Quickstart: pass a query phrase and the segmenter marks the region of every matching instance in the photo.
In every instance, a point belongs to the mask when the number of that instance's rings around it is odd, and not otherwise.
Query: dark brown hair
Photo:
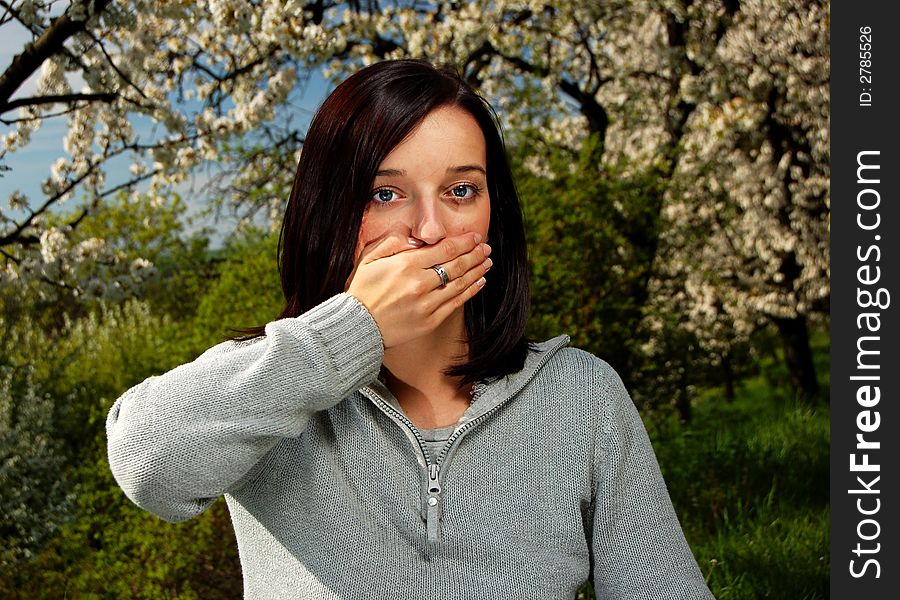
[[[496,378],[521,370],[529,346],[524,334],[530,300],[524,230],[519,202],[496,117],[489,104],[455,73],[418,60],[395,60],[376,63],[353,74],[331,93],[314,116],[301,153],[278,244],[279,266],[286,305],[278,318],[296,317],[344,290],[345,283],[352,270],[357,239],[377,169],[386,156],[417,127],[430,112],[444,106],[456,106],[468,112],[478,123],[486,140],[487,178],[491,215],[488,235],[494,262],[486,287],[465,304],[465,321],[469,346],[468,362],[449,369],[447,374],[462,377],[464,383]],[[263,327],[245,330],[252,337],[264,334]]]

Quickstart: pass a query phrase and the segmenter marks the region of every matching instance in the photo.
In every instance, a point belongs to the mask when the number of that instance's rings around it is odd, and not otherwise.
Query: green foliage
[[[183,245],[184,221],[186,206],[178,194],[173,194],[166,201],[141,196],[134,198],[122,192],[112,202],[99,204],[74,230],[75,239],[79,241],[94,237],[105,240],[107,246],[122,253],[127,258],[143,257],[154,262],[161,256],[175,254],[176,248]],[[59,217],[60,222],[70,222],[73,214]]]
[[[49,225],[54,226],[77,222],[58,258],[40,269],[20,267],[15,285],[6,282],[0,286],[0,313],[11,322],[26,317],[47,331],[61,328],[65,318],[79,319],[102,303],[123,302],[130,298],[140,297],[149,301],[162,312],[173,314],[192,312],[213,269],[205,230],[196,231],[188,236],[185,231],[185,205],[176,194],[166,199],[141,197],[133,198],[123,193],[108,203],[99,203],[86,213],[81,210],[66,214],[51,214],[48,218]],[[13,252],[14,259],[24,265],[35,259],[43,264],[36,244]]]
[[[113,480],[105,457],[105,417],[114,399],[132,385],[193,358],[184,343],[186,331],[167,317],[155,317],[146,302],[131,301],[121,306],[101,306],[78,321],[70,321],[52,338],[26,320],[12,329],[7,356],[29,368],[37,391],[23,398],[29,408],[43,412],[11,430],[0,428],[3,454],[31,467],[23,470],[29,484],[11,491],[4,485],[2,503],[40,507],[28,512],[31,520],[16,519],[18,530],[42,525],[47,531],[32,543],[9,535],[13,559],[0,566],[0,596],[25,598],[56,597],[60,590],[85,598],[231,597],[239,595],[240,581],[236,551],[228,517],[221,506],[186,526],[162,527],[158,519],[132,506]],[[49,431],[61,447],[51,449],[65,457],[66,469],[56,454],[35,452],[33,441]],[[34,495],[44,490],[62,498],[51,504]],[[34,557],[34,549],[55,534]],[[77,491],[77,502],[72,499],[73,490]],[[49,398],[66,399],[54,403]]]
[[[146,377],[172,367],[180,359],[188,359],[177,343],[162,349],[163,335],[178,333],[168,318],[153,317],[148,304],[131,301],[121,305],[108,305],[102,301],[77,298],[73,288],[58,287],[53,294],[44,293],[48,282],[32,281],[23,288],[9,285],[0,286],[0,481],[0,531],[4,540],[0,566],[18,568],[80,509],[74,498],[89,492],[75,467],[103,445],[103,425],[109,405],[124,389]],[[182,240],[184,207],[176,197],[171,204],[150,206],[148,202],[131,202],[123,195],[111,204],[97,206],[93,212],[81,219],[73,234],[73,244],[93,238],[102,239],[113,256],[124,265],[139,257],[191,267],[191,261],[205,251],[205,239],[197,236],[186,242]],[[188,277],[164,271],[166,284],[176,290],[191,290],[185,281],[199,279],[192,271]],[[108,265],[92,265],[96,277],[116,277]],[[158,304],[165,309],[170,296],[157,290]],[[50,220],[73,222],[73,215],[55,215]],[[145,287],[148,298],[155,295]]]
[[[75,230],[73,239],[77,241],[96,237],[105,241],[107,246],[115,251],[123,262],[129,263],[140,257],[152,262],[158,275],[146,281],[138,295],[152,304],[157,312],[181,317],[191,315],[203,292],[204,284],[214,277],[214,265],[208,246],[209,242],[206,230],[198,230],[187,236],[185,229],[187,207],[178,194],[173,193],[165,202],[145,197],[132,198],[126,194],[121,194],[113,202],[100,205]]]
[[[68,466],[70,457],[63,445],[55,436],[52,397],[35,389],[31,365],[20,367],[0,364],[0,538],[4,539],[0,553],[0,570],[30,558],[58,530],[59,526],[73,511],[75,487],[60,475],[72,470]]]
[[[9,332],[7,352],[10,360],[19,367],[32,369],[40,390],[58,400],[53,405],[57,437],[65,441],[68,447],[77,452],[96,434],[101,433],[107,409],[113,400],[131,385],[152,374],[166,370],[176,365],[178,360],[187,358],[184,352],[166,345],[165,336],[177,336],[177,329],[168,317],[155,317],[146,303],[132,300],[122,305],[98,305],[94,311],[75,322],[64,315],[62,329],[47,333],[28,319],[20,320]]]
[[[3,565],[26,557],[68,518],[74,508],[73,495],[77,489],[74,465],[79,464],[85,453],[102,441],[104,417],[112,400],[132,383],[173,364],[160,362],[158,344],[149,343],[168,322],[151,316],[146,305],[131,302],[122,306],[105,307],[78,321],[65,320],[62,330],[48,334],[27,317],[11,324],[0,318],[0,326],[5,334],[1,343],[5,365],[0,368],[0,455],[4,459],[0,471],[0,501],[4,509],[3,523],[5,546]]]
[[[240,597],[242,586],[236,543],[227,510],[221,500],[199,518],[180,524],[168,524],[134,506],[123,494],[111,477],[103,448],[99,448],[92,460],[84,462],[77,475],[83,486],[78,498],[77,518],[66,523],[58,535],[48,543],[34,560],[21,564],[14,570],[0,571],[0,595],[7,598],[54,598],[66,596],[81,598],[135,598],[148,599],[171,598],[187,599]]]
[[[656,268],[665,179],[655,170],[634,170],[626,163],[613,168],[602,163],[602,145],[597,137],[588,138],[577,155],[548,146],[536,132],[523,134],[513,159],[526,225],[533,296],[528,335],[537,340],[568,332],[574,345],[590,351],[611,363],[622,377],[636,404],[649,413],[676,411],[681,420],[689,421],[692,396],[698,387],[722,385],[730,401],[739,379],[756,373],[751,347],[722,331],[718,347],[703,347],[696,334],[683,326],[689,317],[684,306],[651,303],[651,279],[659,277]]]
[[[192,328],[198,347],[203,349],[234,335],[241,329],[263,325],[277,317],[284,305],[276,259],[277,236],[267,235],[259,231],[247,230],[242,236],[231,239],[223,254],[223,260],[218,267],[219,278],[206,291],[199,304]]]
[[[576,158],[559,150],[549,155],[549,173],[538,177],[519,166],[516,175],[524,213],[529,247],[533,298],[529,335],[540,340],[566,331],[572,338],[573,343],[606,359],[622,374],[627,383],[638,341],[635,335],[647,295],[647,283],[654,254],[660,194],[657,179],[651,175],[624,176],[602,171],[600,164],[601,146],[597,138],[589,138]],[[517,151],[517,164],[526,163],[534,146],[524,143]]]
[[[114,399],[130,386],[191,359],[227,334],[227,327],[263,324],[277,315],[281,307],[280,288],[275,260],[275,239],[253,232],[231,241],[213,272],[212,283],[206,275],[194,275],[195,290],[203,290],[195,320],[185,318],[185,312],[172,308],[177,321],[165,314],[156,316],[167,303],[131,300],[121,305],[98,304],[77,320],[64,315],[59,329],[44,329],[26,317],[15,324],[3,321],[5,357],[19,368],[28,370],[33,394],[0,394],[0,407],[7,407],[6,397],[19,397],[36,418],[20,418],[21,426],[0,428],[3,456],[10,456],[18,470],[0,470],[4,480],[28,483],[4,488],[0,501],[5,509],[4,538],[11,541],[10,558],[0,565],[0,596],[28,598],[55,597],[60,589],[78,597],[163,598],[239,597],[241,581],[235,541],[226,508],[220,502],[205,515],[186,524],[166,525],[131,504],[111,477],[105,455],[105,417]],[[167,287],[189,278],[175,270],[161,279]],[[40,452],[32,448],[50,435],[57,445]]]

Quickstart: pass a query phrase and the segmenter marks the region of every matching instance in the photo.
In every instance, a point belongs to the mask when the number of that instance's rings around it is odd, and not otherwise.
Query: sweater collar
[[[458,423],[461,425],[478,417],[510,399],[523,389],[537,374],[556,352],[568,345],[570,339],[568,335],[561,335],[543,342],[530,344],[523,368],[518,372],[487,382],[475,383],[475,400]],[[363,395],[371,398],[372,395],[378,396],[392,406],[399,412],[403,412],[399,403],[387,387],[380,379],[376,380],[362,389]]]
[[[568,335],[561,335],[540,343],[531,344],[524,366],[520,371],[489,382],[479,382],[476,386],[476,400],[464,416],[464,420],[471,420],[491,410],[496,406],[510,399],[520,392],[538,373],[556,352],[568,345],[570,339]]]

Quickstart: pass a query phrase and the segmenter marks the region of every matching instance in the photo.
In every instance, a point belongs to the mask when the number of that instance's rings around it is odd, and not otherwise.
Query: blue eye
[[[462,184],[452,188],[451,193],[454,198],[461,199],[467,199],[472,197],[477,193],[477,189],[473,186],[469,184]]]
[[[389,189],[380,189],[373,194],[372,199],[378,202],[387,203],[394,200],[395,192]]]

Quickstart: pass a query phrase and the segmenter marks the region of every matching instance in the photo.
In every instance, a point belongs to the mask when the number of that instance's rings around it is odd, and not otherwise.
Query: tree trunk
[[[730,402],[735,400],[735,389],[734,374],[731,366],[730,353],[726,351],[721,358],[721,363],[723,376],[724,394],[726,400]]]
[[[676,394],[676,409],[680,422],[684,424],[690,422],[692,417],[691,399],[689,393],[686,372],[686,365],[681,370],[681,374],[679,378],[679,385]]]
[[[782,345],[792,384],[797,394],[807,400],[816,398],[820,392],[813,363],[806,318],[801,315],[791,319],[773,319],[778,328],[782,341]]]

